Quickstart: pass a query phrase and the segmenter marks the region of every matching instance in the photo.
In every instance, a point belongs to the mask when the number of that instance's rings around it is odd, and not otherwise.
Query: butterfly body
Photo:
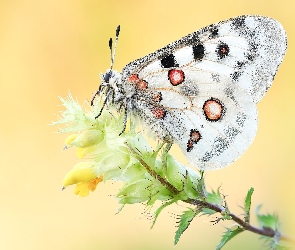
[[[263,97],[270,86],[286,51],[286,35],[281,25],[276,21],[270,18],[261,16],[240,16],[208,26],[190,34],[146,56],[132,62],[123,68],[122,74],[109,69],[103,76],[101,87],[106,89],[107,100],[119,109],[124,108],[128,116],[136,116],[146,128],[159,138],[178,144],[191,164],[200,169],[217,169],[227,166],[242,155],[252,142],[256,134],[257,128],[257,112],[256,103]]]

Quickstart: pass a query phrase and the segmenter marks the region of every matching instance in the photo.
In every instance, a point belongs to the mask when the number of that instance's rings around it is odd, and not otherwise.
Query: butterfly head
[[[109,89],[113,89],[115,92],[119,87],[120,84],[121,86],[121,74],[115,70],[109,69],[105,72],[105,73],[101,75],[101,86],[103,87],[107,87]]]
[[[103,74],[103,82],[108,83],[109,83],[109,81],[112,75],[112,71],[111,70],[107,70],[105,74]]]
[[[97,94],[105,94],[107,99],[113,103],[116,103],[120,101],[124,96],[124,91],[122,87],[121,78],[121,74],[115,70],[109,69],[103,74],[101,74],[101,84],[99,88],[99,93]]]

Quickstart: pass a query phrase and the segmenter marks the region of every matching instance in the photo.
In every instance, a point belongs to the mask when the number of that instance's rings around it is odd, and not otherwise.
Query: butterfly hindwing
[[[224,167],[238,158],[249,146],[252,142],[255,136],[257,128],[257,111],[256,106],[251,97],[245,89],[241,88],[229,78],[223,77],[219,77],[223,84],[212,80],[209,73],[207,78],[203,71],[203,82],[199,81],[197,85],[182,86],[168,87],[156,87],[146,89],[134,103],[134,108],[144,122],[149,130],[160,137],[164,136],[172,138],[173,141],[178,144],[190,162],[199,168],[204,169],[211,169]],[[192,79],[196,79],[200,75],[198,70],[192,70],[190,67],[182,69],[186,72],[186,81],[190,82]],[[146,77],[147,82],[151,79],[159,77],[160,79],[164,72],[159,72]],[[156,101],[155,98],[161,96],[161,98]]]
[[[281,25],[271,18],[259,16],[240,16],[208,26],[184,37],[151,54],[137,60],[127,65],[122,72],[122,80],[126,94],[132,95],[132,99],[128,105],[128,112],[135,114],[150,131],[160,138],[168,138],[179,145],[189,161],[195,166],[201,169],[211,169],[225,167],[242,155],[252,142],[256,134],[257,126],[257,114],[256,103],[263,97],[270,86],[277,69],[283,58],[286,48],[286,35]]]

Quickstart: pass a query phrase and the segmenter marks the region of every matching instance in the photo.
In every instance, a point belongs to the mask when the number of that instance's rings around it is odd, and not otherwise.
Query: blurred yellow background
[[[175,229],[175,214],[180,209],[176,206],[162,213],[154,229],[150,230],[151,222],[143,213],[144,205],[127,206],[120,214],[115,215],[119,206],[113,196],[121,185],[117,183],[100,184],[95,192],[84,198],[74,196],[72,187],[61,192],[61,182],[64,175],[79,161],[73,150],[62,151],[66,134],[55,134],[58,128],[47,124],[57,120],[56,116],[62,108],[58,96],[66,96],[69,90],[80,102],[89,101],[99,84],[99,73],[106,70],[110,63],[108,40],[115,32],[116,25],[121,24],[121,31],[115,64],[116,69],[121,70],[126,64],[206,25],[242,14],[256,14],[269,16],[280,21],[285,28],[288,36],[288,51],[271,88],[265,98],[258,104],[259,114],[259,126],[257,136],[253,144],[242,157],[228,168],[206,173],[208,187],[216,189],[222,183],[222,192],[227,195],[229,206],[235,213],[240,214],[244,196],[251,185],[255,189],[252,203],[253,209],[262,202],[262,212],[277,212],[282,222],[283,232],[295,238],[295,183],[294,179],[295,171],[295,107],[294,60],[295,54],[294,1],[249,0],[245,1],[196,1],[191,0],[109,1],[94,0],[74,1],[1,0],[0,5],[0,129],[0,249],[51,249],[73,250],[114,249],[215,249],[224,230],[223,223],[213,226],[205,216],[194,220],[176,247],[172,246]],[[263,243],[258,236],[246,232],[236,238],[223,249],[260,249]],[[180,152],[175,149],[174,154],[184,161]],[[253,216],[253,224],[257,223]]]

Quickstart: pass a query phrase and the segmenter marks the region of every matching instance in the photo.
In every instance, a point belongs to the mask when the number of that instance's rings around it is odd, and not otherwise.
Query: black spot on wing
[[[235,68],[240,69],[247,63],[244,61],[237,61],[236,66],[235,64]]]
[[[226,139],[221,137],[217,137],[214,142],[213,147],[213,148],[215,155],[219,155],[225,151],[229,146],[229,142]]]
[[[236,101],[233,89],[229,87],[228,87],[224,89],[224,92],[228,98],[232,100],[235,104],[236,105],[238,106],[238,102]]]
[[[234,72],[230,74],[230,77],[235,81],[237,81],[240,76],[241,76],[243,71],[243,67],[249,62],[246,61],[237,61],[236,65],[234,67],[235,71]]]
[[[193,55],[195,60],[202,60],[204,56],[205,49],[203,45],[201,44],[197,44],[199,45],[194,45],[193,48]]]
[[[180,66],[177,63],[173,54],[170,54],[161,59],[161,63],[162,67],[167,68],[171,68]]]
[[[207,162],[215,156],[219,156],[221,154],[229,147],[229,143],[227,139],[220,137],[216,137],[212,145],[211,146],[212,150],[210,152],[208,151],[205,153],[201,160],[204,162]]]
[[[249,51],[245,54],[245,58],[246,57],[248,61],[252,61],[257,57],[258,49],[258,45],[254,42],[253,41],[249,43]]]
[[[245,56],[246,57],[248,61],[253,61],[256,56],[254,53],[246,53]]]
[[[245,21],[246,20],[246,16],[242,16],[232,19],[231,27],[240,35],[243,36],[250,38],[248,39],[253,39],[253,38],[255,35],[255,30],[254,30],[247,25]]]
[[[245,16],[239,16],[241,17],[234,18],[232,21],[231,26],[235,29],[240,29],[245,27]]]
[[[229,55],[229,51],[230,51],[229,47],[226,43],[222,42],[221,42],[217,45],[216,52],[220,59],[222,59]]]
[[[235,139],[238,134],[242,132],[240,131],[234,127],[228,127],[224,129],[224,132],[227,137],[227,139],[231,142]]]
[[[213,156],[212,152],[206,152],[202,158],[201,161],[206,162],[208,162]]]
[[[218,32],[219,32],[218,28],[213,26],[210,31],[212,33],[209,35],[209,39],[216,38],[218,36]]]
[[[260,46],[256,43],[252,41],[252,42],[249,43],[249,51],[252,53],[257,53],[258,51],[258,47]]]
[[[235,81],[237,81],[240,76],[241,76],[241,72],[239,71],[234,71],[231,75],[230,73],[230,77]]]
[[[239,112],[237,115],[236,119],[236,123],[239,125],[237,126],[244,127],[244,124],[247,117],[245,113]]]

